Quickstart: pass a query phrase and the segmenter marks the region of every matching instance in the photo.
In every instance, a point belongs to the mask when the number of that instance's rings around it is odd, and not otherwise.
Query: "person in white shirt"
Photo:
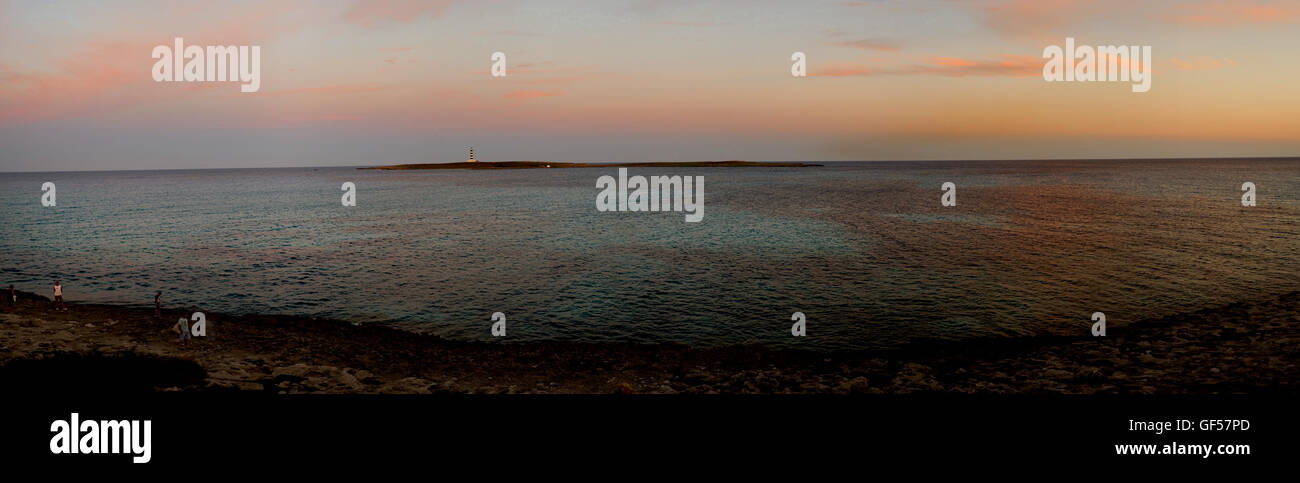
[[[183,317],[174,324],[173,329],[179,336],[178,343],[178,348],[188,348],[191,337],[191,330],[189,324],[189,320]]]
[[[66,311],[66,307],[63,301],[63,292],[62,287],[57,280],[54,285],[54,299],[56,307],[56,310],[62,310]]]

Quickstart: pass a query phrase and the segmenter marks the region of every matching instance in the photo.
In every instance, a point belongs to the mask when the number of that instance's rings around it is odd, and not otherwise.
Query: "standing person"
[[[158,291],[155,296],[155,318],[161,318],[161,304],[160,299],[161,295],[161,291]]]
[[[66,311],[66,307],[63,301],[63,289],[59,282],[60,281],[56,281],[53,288],[54,292],[54,298],[56,310],[62,310]]]
[[[15,310],[16,306],[16,292],[14,287],[11,283],[8,293],[4,297],[6,301],[9,311]]]
[[[191,336],[188,318],[180,317],[172,329],[178,333],[178,347],[183,348],[187,348]]]

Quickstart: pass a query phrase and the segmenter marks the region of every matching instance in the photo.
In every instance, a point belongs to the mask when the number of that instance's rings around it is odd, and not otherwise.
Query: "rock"
[[[289,376],[304,378],[310,373],[314,370],[305,363],[299,363],[288,366],[275,367],[270,374],[274,377]]]
[[[339,373],[336,379],[341,384],[350,387],[357,387],[361,384],[356,377],[348,372],[350,370],[345,368],[344,370]]]
[[[869,393],[871,388],[869,379],[862,377],[856,377],[842,384],[842,391],[849,393]]]

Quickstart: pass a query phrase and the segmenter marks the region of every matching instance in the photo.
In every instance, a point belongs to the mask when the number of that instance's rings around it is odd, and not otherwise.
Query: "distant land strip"
[[[530,161],[473,162],[402,164],[372,167],[363,167],[357,169],[398,170],[461,169],[523,169],[546,168],[599,168],[656,167],[814,167],[823,165],[797,162],[757,162],[734,160],[730,161],[670,162],[601,163],[573,163]]]

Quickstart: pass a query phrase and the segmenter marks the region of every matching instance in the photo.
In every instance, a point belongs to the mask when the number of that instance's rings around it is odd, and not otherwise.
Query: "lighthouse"
[[[469,159],[465,162],[471,163],[478,162],[478,161],[475,157],[474,152],[474,148],[470,146],[469,153]]]

